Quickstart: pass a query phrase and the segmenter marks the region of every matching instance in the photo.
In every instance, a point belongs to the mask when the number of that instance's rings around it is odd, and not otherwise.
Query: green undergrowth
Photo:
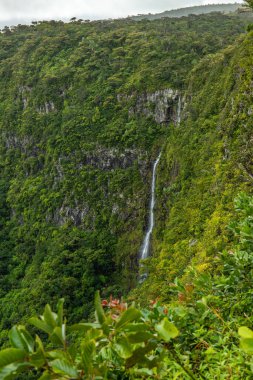
[[[191,281],[184,285],[178,278],[170,286],[171,302],[164,305],[158,300],[153,300],[147,308],[138,308],[135,304],[129,305],[121,299],[101,300],[98,292],[95,297],[95,320],[91,323],[80,322],[70,326],[64,317],[63,300],[59,300],[57,313],[54,313],[48,304],[40,317],[33,317],[28,320],[29,325],[34,327],[29,329],[22,325],[13,326],[9,333],[10,345],[0,352],[0,380],[21,379],[38,379],[42,380],[59,379],[94,379],[139,379],[222,380],[250,380],[252,376],[253,333],[251,329],[253,322],[252,296],[253,246],[253,198],[242,193],[235,199],[235,207],[239,217],[228,226],[235,237],[235,243],[215,258],[216,275],[212,272],[199,273],[192,268]]]

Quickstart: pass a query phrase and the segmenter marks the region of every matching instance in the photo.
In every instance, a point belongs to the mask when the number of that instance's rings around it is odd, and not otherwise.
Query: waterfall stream
[[[180,94],[178,99],[177,114],[177,120],[176,118],[177,124],[180,124],[181,120],[181,111],[182,105],[181,98]]]
[[[151,197],[149,209],[149,220],[148,229],[145,235],[142,246],[141,247],[140,258],[143,259],[147,258],[149,256],[150,246],[150,241],[154,226],[154,215],[155,197],[156,175],[157,166],[158,166],[160,159],[161,155],[161,151],[154,163],[152,173],[151,195]],[[176,120],[176,124],[180,124],[181,120],[181,112],[182,106],[181,97],[179,94],[178,100],[177,111]],[[143,279],[147,277],[145,273]]]
[[[160,153],[153,165],[152,175],[151,194],[151,198],[149,210],[149,220],[148,229],[144,238],[144,239],[141,250],[140,258],[143,259],[147,258],[149,254],[150,244],[150,240],[154,226],[154,216],[155,196],[156,175],[156,171],[159,161],[160,161],[161,153]]]

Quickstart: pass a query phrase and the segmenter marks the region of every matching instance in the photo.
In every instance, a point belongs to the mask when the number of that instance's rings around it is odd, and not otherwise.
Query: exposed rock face
[[[59,157],[55,165],[54,187],[61,186],[59,183],[64,180],[66,175],[65,170],[65,165],[70,162],[75,163],[76,173],[80,170],[97,170],[107,172],[118,170],[126,170],[136,165],[143,180],[147,177],[150,167],[149,157],[147,152],[136,149],[126,149],[122,150],[115,148],[109,148],[98,145],[92,150],[82,152],[82,158],[80,161],[80,153],[77,158],[75,154]],[[87,226],[87,221],[89,221],[89,228],[93,228],[95,218],[92,214],[92,210],[90,209],[88,204],[84,204],[82,200],[76,200],[70,203],[67,197],[59,208],[58,207],[48,219],[57,225],[62,225],[67,222],[71,222],[76,226],[81,226],[84,222]],[[138,205],[139,200],[134,200],[133,194],[129,198],[122,192],[117,194],[111,193],[106,184],[103,189],[105,198],[113,199],[111,212],[122,220],[126,220],[130,217],[126,212],[124,206],[124,213],[122,210],[122,204],[125,204],[129,210],[133,213],[133,201]],[[138,214],[138,209],[135,210]]]
[[[32,138],[28,136],[18,137],[17,135],[13,134],[4,134],[3,132],[2,137],[4,142],[7,149],[16,148],[20,149],[22,153],[26,153],[28,147],[32,145]]]
[[[21,153],[25,154],[30,157],[37,157],[39,153],[44,153],[36,144],[32,136],[25,135],[23,136],[19,136],[13,133],[9,133],[3,132],[2,135],[2,141],[3,141],[6,148],[7,149],[18,149]]]
[[[38,108],[37,109],[38,112],[43,114],[45,113],[47,114],[56,110],[54,103],[51,101],[47,101],[49,102],[45,102],[44,105],[43,105]]]
[[[252,106],[248,109],[247,113],[249,117],[250,116],[253,114],[253,107]]]
[[[23,110],[25,110],[28,106],[29,102],[29,98],[31,98],[31,96],[32,88],[28,86],[24,85],[23,86],[19,86],[18,89],[19,94],[20,94],[23,105]],[[48,114],[51,112],[57,111],[54,102],[51,100],[49,100],[44,102],[44,104],[37,106],[36,111],[39,113],[44,114]],[[61,90],[60,95],[60,97],[65,97],[65,91],[63,90]]]
[[[29,95],[32,90],[32,88],[28,86],[20,86],[18,89],[19,93],[20,93],[23,105],[23,109],[25,110],[26,109],[28,105],[28,101]]]
[[[18,89],[19,94],[20,94],[23,105],[23,110],[27,110],[26,109],[28,106],[29,102],[29,98],[31,98],[31,96],[32,88],[24,85],[25,86],[19,86]],[[48,100],[43,104],[36,108],[37,112],[42,113],[42,114],[45,113],[47,114],[56,110],[54,102],[50,100]],[[64,97],[65,96],[65,92],[63,90],[60,95]]]
[[[121,102],[135,101],[135,104],[129,108],[129,116],[137,114],[141,114],[147,117],[152,117],[158,124],[172,122],[177,123],[178,115],[178,106],[180,95],[177,90],[169,89],[165,89],[163,90],[158,90],[153,93],[144,93],[140,95],[136,95],[134,94],[126,96],[124,95],[118,94],[117,99],[120,103]]]
[[[96,168],[103,170],[125,169],[132,166],[135,161],[138,160],[138,163],[141,167],[146,165],[146,163],[142,153],[141,155],[139,151],[132,149],[126,149],[123,151],[121,151],[116,148],[107,148],[100,146],[93,151],[88,152],[84,152],[82,162],[78,163],[78,168],[82,168],[84,166],[89,165]]]
[[[56,209],[53,217],[54,223],[58,225],[62,225],[68,221],[72,221],[75,226],[77,226],[81,225],[82,221],[88,213],[89,211],[89,207],[87,206],[81,206],[77,204],[73,207],[62,205],[60,209]]]
[[[136,149],[130,149],[120,150],[116,148],[108,148],[101,146],[97,146],[91,151],[83,151],[81,160],[76,158],[75,154],[68,156],[62,156],[58,158],[58,162],[55,166],[57,174],[57,180],[60,180],[64,178],[64,163],[72,161],[76,161],[76,168],[80,170],[85,167],[90,167],[101,170],[106,171],[111,171],[119,169],[126,169],[132,167],[136,162],[138,166],[142,177],[145,177],[147,173],[149,164],[148,160],[148,156],[147,152],[142,152]]]

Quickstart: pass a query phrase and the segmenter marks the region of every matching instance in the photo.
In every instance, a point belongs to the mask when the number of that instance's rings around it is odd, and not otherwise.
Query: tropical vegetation
[[[246,9],[232,14],[214,13],[177,18],[145,19],[138,21],[131,19],[95,21],[73,19],[68,23],[53,20],[4,28],[0,34],[0,222],[0,380],[17,379],[202,379],[233,380],[252,379],[251,358],[253,351],[252,300],[253,200],[252,196],[253,164],[252,132],[253,34],[249,20],[253,19],[251,11]],[[139,263],[139,252],[147,226],[152,164],[161,151],[161,158],[157,170],[155,222],[149,259]],[[56,313],[48,306],[58,303]],[[145,274],[145,281],[139,281],[141,272]]]

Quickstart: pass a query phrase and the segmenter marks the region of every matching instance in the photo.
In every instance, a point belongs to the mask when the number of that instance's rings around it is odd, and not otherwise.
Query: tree
[[[244,6],[249,7],[253,9],[253,0],[244,0],[245,2]]]

